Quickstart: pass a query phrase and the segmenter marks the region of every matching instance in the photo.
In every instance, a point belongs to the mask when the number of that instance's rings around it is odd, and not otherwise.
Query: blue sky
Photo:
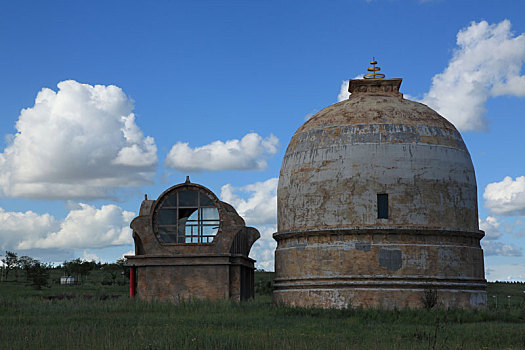
[[[402,77],[402,92],[433,107],[460,129],[472,156],[477,177],[481,227],[488,232],[484,241],[487,280],[525,279],[525,141],[523,137],[525,97],[525,18],[525,3],[518,1],[483,1],[349,0],[345,1],[273,1],[257,2],[235,1],[150,2],[128,1],[29,1],[0,1],[0,133],[4,135],[0,159],[0,251],[13,250],[50,262],[81,257],[112,261],[133,249],[128,223],[136,214],[145,193],[152,199],[190,174],[192,181],[203,184],[234,206],[263,236],[251,252],[261,268],[272,269],[275,225],[275,187],[281,161],[291,136],[308,116],[337,101],[345,81],[364,73],[373,55],[387,77]]]

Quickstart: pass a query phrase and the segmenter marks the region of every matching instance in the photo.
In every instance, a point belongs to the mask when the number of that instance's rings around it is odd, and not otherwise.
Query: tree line
[[[25,280],[37,289],[41,289],[44,286],[48,285],[49,279],[49,272],[53,270],[61,270],[64,275],[69,276],[74,276],[79,283],[85,282],[89,274],[95,270],[104,270],[107,274],[101,284],[114,284],[119,274],[126,276],[129,280],[129,268],[124,266],[126,259],[119,259],[114,263],[101,263],[101,262],[81,260],[80,258],[64,262],[56,266],[48,263],[43,263],[38,260],[28,256],[20,256],[16,253],[11,251],[6,251],[5,257],[1,260],[3,263],[3,268],[1,272],[0,281],[6,281],[14,272],[16,275],[15,280],[18,280],[21,271],[25,276]]]

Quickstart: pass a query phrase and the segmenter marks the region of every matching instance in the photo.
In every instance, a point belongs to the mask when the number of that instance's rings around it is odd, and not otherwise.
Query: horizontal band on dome
[[[466,289],[475,290],[485,290],[486,286],[486,281],[482,280],[477,280],[477,282],[471,282],[461,281],[457,282],[449,281],[438,281],[396,280],[392,279],[383,281],[367,280],[360,279],[352,280],[340,280],[335,278],[329,281],[319,281],[316,279],[312,279],[311,282],[293,282],[291,283],[275,282],[274,287],[276,291],[280,291],[288,289],[306,289],[345,288],[375,288],[388,289],[392,288],[399,289],[426,289],[430,288],[443,289],[459,289],[463,291]]]
[[[310,236],[333,235],[360,235],[379,234],[412,235],[440,235],[453,236],[470,237],[480,239],[484,237],[484,231],[478,230],[467,230],[427,227],[419,227],[415,228],[390,226],[391,227],[379,226],[372,226],[370,227],[346,227],[319,229],[301,229],[285,231],[280,231],[273,234],[273,238],[277,240],[299,236]]]
[[[401,281],[406,280],[415,280],[423,282],[436,282],[443,283],[447,282],[464,283],[466,282],[471,283],[485,283],[486,280],[474,277],[453,277],[455,278],[448,277],[425,275],[426,276],[416,275],[397,275],[365,274],[359,274],[357,275],[335,275],[328,277],[302,276],[291,278],[276,278],[273,280],[277,283],[290,283],[310,281],[312,280],[319,281],[328,281],[336,279],[341,280],[363,280],[386,281],[393,281],[397,280]]]

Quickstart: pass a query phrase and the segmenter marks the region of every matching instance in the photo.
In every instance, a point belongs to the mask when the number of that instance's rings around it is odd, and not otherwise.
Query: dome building
[[[238,301],[254,298],[254,260],[248,257],[253,244],[261,236],[255,228],[245,226],[244,220],[230,204],[219,200],[215,194],[204,186],[190,182],[188,176],[185,182],[171,187],[161,194],[157,200],[148,200],[147,196],[141,204],[139,214],[131,223],[135,245],[135,255],[126,256],[127,265],[130,269],[130,296],[146,300],[163,300],[175,302],[187,299],[227,299]]]
[[[273,236],[276,241],[274,301],[290,305],[327,308],[366,307],[396,308],[422,307],[429,295],[437,296],[437,303],[447,307],[485,307],[487,302],[483,255],[480,242],[484,234],[478,227],[477,193],[474,169],[469,153],[460,134],[452,124],[426,105],[404,99],[399,90],[402,79],[383,79],[373,61],[371,78],[349,80],[350,98],[325,108],[302,125],[292,137],[283,160],[278,184],[278,231]]]

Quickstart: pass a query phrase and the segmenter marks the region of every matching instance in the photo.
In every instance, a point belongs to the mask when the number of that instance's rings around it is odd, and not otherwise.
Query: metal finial
[[[380,67],[376,67],[377,61],[375,61],[375,57],[373,57],[372,61],[369,63],[373,66],[368,68],[368,71],[372,73],[364,75],[364,78],[367,79],[381,79],[385,78],[385,75],[380,73],[375,73],[379,71],[380,71]]]
[[[189,176],[186,176],[186,180],[185,183],[190,183],[190,179]]]

